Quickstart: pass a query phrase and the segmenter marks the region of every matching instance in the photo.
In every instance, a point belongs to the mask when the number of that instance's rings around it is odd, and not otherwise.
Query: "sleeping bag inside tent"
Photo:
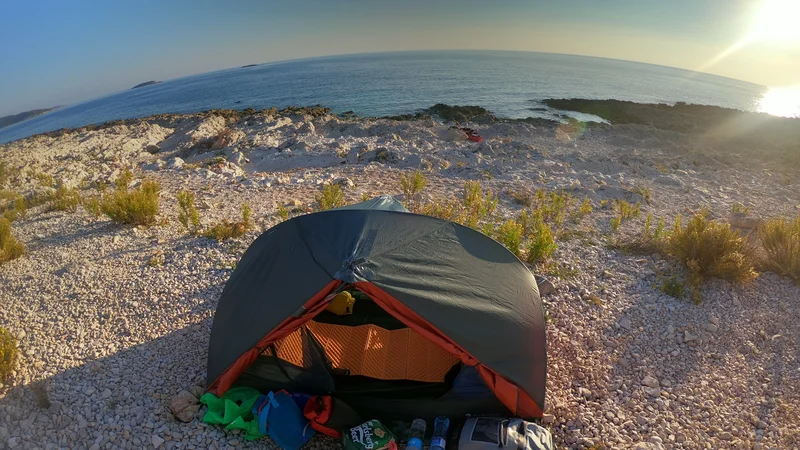
[[[448,221],[410,213],[391,197],[383,196],[356,205],[296,217],[274,226],[254,241],[241,258],[222,293],[213,322],[208,353],[207,378],[209,391],[220,396],[233,385],[251,386],[264,392],[285,389],[290,392],[335,396],[366,417],[382,419],[431,418],[438,415],[495,414],[511,415],[529,419],[541,417],[545,402],[546,350],[543,310],[535,278],[522,262],[496,241],[476,231]]]

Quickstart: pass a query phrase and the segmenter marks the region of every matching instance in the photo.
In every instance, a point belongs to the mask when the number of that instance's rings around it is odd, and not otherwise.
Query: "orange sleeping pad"
[[[407,380],[427,382],[442,382],[448,372],[460,360],[408,328],[389,330],[373,325],[363,325],[354,327],[321,323],[310,321],[306,326],[325,349],[326,355],[334,369],[348,369],[351,375],[360,375],[383,380]],[[276,344],[279,358],[301,367],[308,367],[304,364],[303,347],[301,331],[297,330]]]

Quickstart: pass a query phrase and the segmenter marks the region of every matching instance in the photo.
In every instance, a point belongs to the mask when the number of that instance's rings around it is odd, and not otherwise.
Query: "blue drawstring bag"
[[[275,443],[286,450],[298,450],[315,435],[315,430],[309,426],[309,421],[304,417],[303,412],[292,397],[285,391],[280,391],[276,393],[271,392],[265,396],[260,396],[253,407],[252,413],[258,417],[259,431],[270,436]]]

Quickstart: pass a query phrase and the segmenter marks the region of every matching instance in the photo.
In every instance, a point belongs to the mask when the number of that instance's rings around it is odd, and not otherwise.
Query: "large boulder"
[[[179,169],[183,168],[184,164],[184,160],[178,157],[176,157],[171,159],[167,165],[167,168],[172,169]]]

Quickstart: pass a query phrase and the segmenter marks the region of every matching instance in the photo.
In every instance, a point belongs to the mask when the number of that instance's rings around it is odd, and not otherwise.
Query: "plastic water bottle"
[[[418,418],[412,422],[411,427],[409,431],[409,437],[406,446],[406,450],[422,450],[423,446],[423,443],[427,426],[425,420]]]
[[[431,441],[430,450],[445,450],[447,433],[449,426],[450,422],[448,418],[443,416],[440,416],[435,419],[434,426],[434,431],[433,436]]]

